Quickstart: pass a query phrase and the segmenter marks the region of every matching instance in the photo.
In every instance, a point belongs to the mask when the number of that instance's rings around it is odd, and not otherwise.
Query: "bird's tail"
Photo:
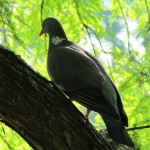
[[[134,144],[130,136],[129,135],[121,122],[122,121],[116,121],[118,120],[111,119],[106,116],[101,115],[103,116],[102,117],[107,127],[108,132],[111,138],[118,143],[123,144],[124,144],[130,147],[134,147]]]

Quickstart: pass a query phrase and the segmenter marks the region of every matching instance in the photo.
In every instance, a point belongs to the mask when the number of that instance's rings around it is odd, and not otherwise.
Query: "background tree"
[[[41,20],[49,16],[58,18],[62,24],[70,40],[84,47],[99,59],[107,69],[107,71],[115,83],[118,88],[124,104],[125,109],[129,117],[129,127],[141,126],[150,124],[150,111],[149,107],[150,91],[150,59],[149,42],[150,36],[149,32],[150,26],[150,13],[149,8],[150,4],[150,0],[130,0],[126,1],[120,0],[95,0],[94,2],[90,0],[86,1],[78,0],[62,1],[64,0],[50,1],[46,0],[23,2],[19,0],[15,1],[7,0],[4,1],[0,0],[0,44],[8,47],[15,51],[15,53],[21,56],[27,63],[44,76],[49,79],[46,69],[46,55],[48,40],[46,36],[45,41],[38,38],[38,34],[41,28]],[[15,147],[15,149],[21,149],[21,145],[25,149],[30,149],[27,145],[22,143],[16,134],[3,124],[0,126],[0,142],[4,149],[8,149],[8,142],[10,147]],[[141,149],[147,150],[150,146],[150,129],[142,129],[144,130],[129,131],[134,141],[138,143]],[[91,113],[90,120],[98,130],[105,127],[98,113]],[[78,104],[74,104],[84,113],[86,109]]]

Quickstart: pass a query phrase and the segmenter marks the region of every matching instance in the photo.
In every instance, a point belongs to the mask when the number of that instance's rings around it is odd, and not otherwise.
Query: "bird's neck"
[[[58,29],[53,30],[50,32],[49,33],[50,45],[56,46],[62,42],[62,41],[67,40],[67,37],[63,29],[62,28],[58,28]]]
[[[50,31],[48,33],[50,37],[50,39],[52,39],[58,37],[62,39],[67,39],[67,37],[65,33],[65,32],[61,26],[57,27],[52,30],[50,28]]]
[[[54,30],[49,30],[51,31],[47,33],[49,33],[49,49],[50,51],[60,44],[65,40],[67,40],[67,37],[62,27],[60,25],[59,28],[55,28]]]
[[[50,37],[49,35],[49,46],[48,53],[50,54],[56,47],[60,46],[63,41],[67,40],[67,38],[65,38],[58,36],[52,36]]]
[[[53,36],[51,37],[50,38],[50,45],[56,46],[62,43],[62,41],[66,40],[67,39],[59,36]]]

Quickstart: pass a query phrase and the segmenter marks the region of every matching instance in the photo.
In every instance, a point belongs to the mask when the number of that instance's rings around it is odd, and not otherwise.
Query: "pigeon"
[[[124,126],[128,126],[128,119],[123,107],[120,96],[113,82],[107,74],[105,70],[97,58],[96,58],[88,52],[79,46],[68,40],[65,32],[60,22],[55,18],[50,17],[43,20],[42,25],[42,29],[39,35],[40,36],[43,34],[49,34],[49,45],[47,57],[47,70],[49,75],[51,79],[59,89],[65,93],[69,98],[76,101],[87,108],[87,112],[86,116],[87,118],[91,110],[99,113],[102,117],[107,128],[109,134],[112,139],[118,143],[126,145],[130,147],[134,147],[134,144],[131,138],[127,132]]]

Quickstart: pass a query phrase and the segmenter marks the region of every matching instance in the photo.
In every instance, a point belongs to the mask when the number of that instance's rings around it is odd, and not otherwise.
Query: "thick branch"
[[[0,46],[0,117],[2,122],[6,124],[13,129],[23,137],[34,149],[43,150],[70,150],[101,150],[110,150],[114,149],[89,123],[85,124],[83,115],[79,112],[73,104],[55,87],[47,80],[43,77],[37,73],[32,70],[20,57],[15,55],[14,53],[4,47]]]

